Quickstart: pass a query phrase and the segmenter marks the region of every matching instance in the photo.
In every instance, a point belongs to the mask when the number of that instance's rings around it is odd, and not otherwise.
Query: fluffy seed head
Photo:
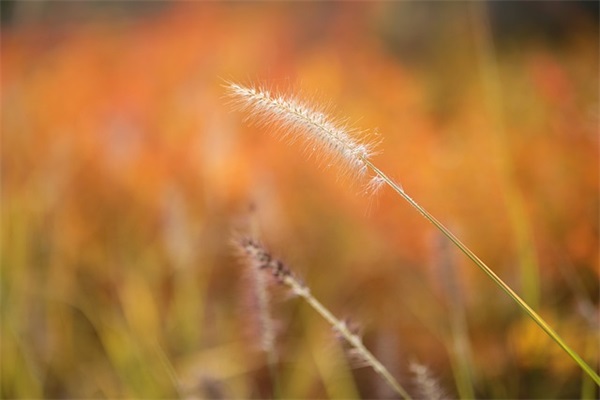
[[[275,127],[283,137],[295,142],[300,138],[304,143],[309,153],[326,158],[339,165],[342,173],[356,177],[364,176],[368,170],[368,162],[373,153],[373,144],[357,139],[358,132],[342,122],[331,119],[323,112],[297,99],[279,94],[273,93],[265,89],[259,89],[228,82],[225,86],[232,103],[240,110],[246,113],[246,119],[259,126],[268,128]]]

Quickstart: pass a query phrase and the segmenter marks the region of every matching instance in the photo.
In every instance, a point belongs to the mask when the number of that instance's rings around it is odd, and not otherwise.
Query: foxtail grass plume
[[[262,88],[248,87],[227,81],[225,85],[228,96],[232,99],[231,103],[238,109],[246,114],[246,120],[263,128],[272,128],[284,138],[293,143],[300,141],[304,142],[307,152],[312,155],[329,160],[331,164],[337,164],[342,174],[352,177],[366,177],[368,170],[370,157],[374,154],[374,142],[368,141],[366,132],[360,132],[350,127],[347,123],[331,118],[322,110],[294,97],[272,92]],[[373,184],[379,181],[372,178],[367,189],[377,189],[380,185]]]

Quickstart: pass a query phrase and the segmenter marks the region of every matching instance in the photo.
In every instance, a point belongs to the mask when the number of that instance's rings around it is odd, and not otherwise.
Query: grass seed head
[[[369,158],[374,154],[374,144],[366,140],[367,135],[352,128],[346,123],[329,117],[325,112],[294,97],[272,92],[266,89],[243,86],[235,83],[227,82],[225,87],[234,107],[246,114],[245,120],[258,126],[275,130],[284,138],[294,143],[302,140],[306,151],[320,159],[327,160],[326,165],[338,164],[342,175],[354,178],[360,178],[367,175]]]

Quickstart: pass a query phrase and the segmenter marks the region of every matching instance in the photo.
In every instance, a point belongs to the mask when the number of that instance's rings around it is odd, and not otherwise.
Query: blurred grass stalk
[[[468,326],[464,301],[459,283],[457,267],[450,244],[443,235],[439,235],[436,239],[436,245],[433,251],[437,258],[434,266],[443,286],[444,295],[449,305],[449,318],[451,338],[450,343],[445,343],[450,355],[451,366],[458,392],[460,398],[475,398],[474,385],[474,377],[472,363],[472,352],[468,330]]]
[[[262,350],[266,353],[269,372],[272,384],[272,390],[273,392],[271,397],[275,399],[280,398],[280,384],[277,369],[278,359],[278,355],[274,344],[275,340],[275,334],[274,325],[269,307],[270,301],[270,297],[267,291],[267,283],[266,278],[257,268],[252,268],[250,272],[253,282],[253,294],[256,298],[258,309]],[[258,237],[259,227],[254,214],[250,224],[250,228],[253,237]]]
[[[509,152],[509,146],[503,120],[503,114],[502,91],[500,83],[500,76],[486,8],[485,3],[473,3],[471,8],[474,28],[477,32],[474,36],[478,49],[477,53],[480,57],[481,78],[483,86],[485,103],[493,126],[491,130],[494,138],[501,184],[501,189],[507,208],[510,223],[515,237],[521,286],[524,299],[534,308],[538,308],[540,303],[540,269],[534,246],[531,226],[525,209],[524,200],[514,181],[511,167],[514,163]]]

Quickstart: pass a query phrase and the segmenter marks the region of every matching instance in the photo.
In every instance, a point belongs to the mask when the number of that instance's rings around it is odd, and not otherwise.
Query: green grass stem
[[[363,159],[364,163],[376,174],[382,179],[407,202],[438,229],[489,277],[498,286],[511,298],[515,301],[520,308],[557,344],[577,363],[586,374],[590,376],[595,383],[600,387],[600,376],[570,347],[566,343],[545,321],[541,316],[537,313],[515,292],[489,267],[440,222],[432,215],[415,201],[397,184],[380,170],[369,159]]]

